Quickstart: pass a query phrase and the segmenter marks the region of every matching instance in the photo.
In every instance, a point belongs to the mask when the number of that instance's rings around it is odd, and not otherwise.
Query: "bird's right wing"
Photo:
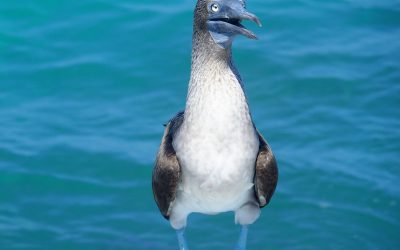
[[[169,220],[171,206],[175,200],[177,188],[180,181],[181,171],[180,165],[176,155],[176,153],[172,143],[175,134],[183,122],[184,113],[180,112],[172,119],[167,123],[160,147],[158,152],[154,170],[153,169],[152,185],[154,197],[160,211],[165,218]]]

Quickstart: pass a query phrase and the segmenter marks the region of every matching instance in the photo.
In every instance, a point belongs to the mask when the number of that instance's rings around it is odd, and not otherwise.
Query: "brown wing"
[[[181,169],[174,149],[172,143],[175,133],[179,128],[183,121],[184,112],[180,112],[171,120],[167,124],[157,156],[152,178],[152,182],[153,194],[160,211],[165,218],[169,220],[170,212],[170,208],[176,197],[176,192],[180,179]]]
[[[264,207],[268,204],[274,193],[277,184],[278,178],[278,169],[276,161],[271,149],[266,141],[258,131],[257,132],[260,143],[258,155],[256,161],[256,165],[254,181],[255,195],[260,207]]]

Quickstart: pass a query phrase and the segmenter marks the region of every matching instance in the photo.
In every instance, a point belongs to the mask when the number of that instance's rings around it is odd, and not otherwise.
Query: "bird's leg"
[[[236,247],[235,250],[246,250],[247,237],[248,231],[248,225],[241,225],[240,233],[238,242]]]
[[[184,227],[176,231],[179,245],[179,249],[182,250],[188,250],[186,239],[184,233],[185,233],[185,229]]]

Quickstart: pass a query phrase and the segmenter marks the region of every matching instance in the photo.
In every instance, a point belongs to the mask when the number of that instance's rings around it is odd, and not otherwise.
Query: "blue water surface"
[[[184,107],[190,70],[191,37],[194,0],[97,0],[75,1],[28,0],[24,1],[1,1],[0,6],[0,249],[82,250],[121,249],[177,249],[175,233],[161,216],[153,200],[151,188],[151,173],[155,155],[164,129],[162,124]],[[395,0],[343,0],[329,1],[307,0],[247,0],[248,9],[257,14],[264,23],[261,29],[249,22],[245,25],[259,35],[258,42],[239,37],[234,45],[234,58],[243,78],[253,117],[257,126],[272,146],[280,167],[280,180],[274,197],[257,222],[250,227],[248,249],[400,249],[400,2]],[[216,216],[193,215],[189,219],[187,234],[191,249],[232,249],[239,231],[230,212]]]

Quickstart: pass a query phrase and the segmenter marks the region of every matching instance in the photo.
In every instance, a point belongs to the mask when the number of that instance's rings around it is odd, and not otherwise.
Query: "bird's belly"
[[[248,134],[235,134],[226,135],[208,132],[207,134],[198,133],[197,136],[193,136],[183,144],[185,149],[177,152],[182,169],[182,181],[179,190],[181,201],[194,212],[209,213],[209,214],[235,210],[251,198],[250,196],[253,185],[255,162],[258,150],[258,142],[257,138],[251,129]]]
[[[205,184],[191,181],[190,178],[186,178],[186,182],[182,183],[180,191],[181,198],[180,200],[185,204],[184,206],[188,208],[189,212],[196,212],[208,214],[214,214],[229,211],[234,211],[253,198],[250,196],[253,184],[250,180],[242,180],[235,182],[221,182],[216,185],[210,185],[210,183]]]

